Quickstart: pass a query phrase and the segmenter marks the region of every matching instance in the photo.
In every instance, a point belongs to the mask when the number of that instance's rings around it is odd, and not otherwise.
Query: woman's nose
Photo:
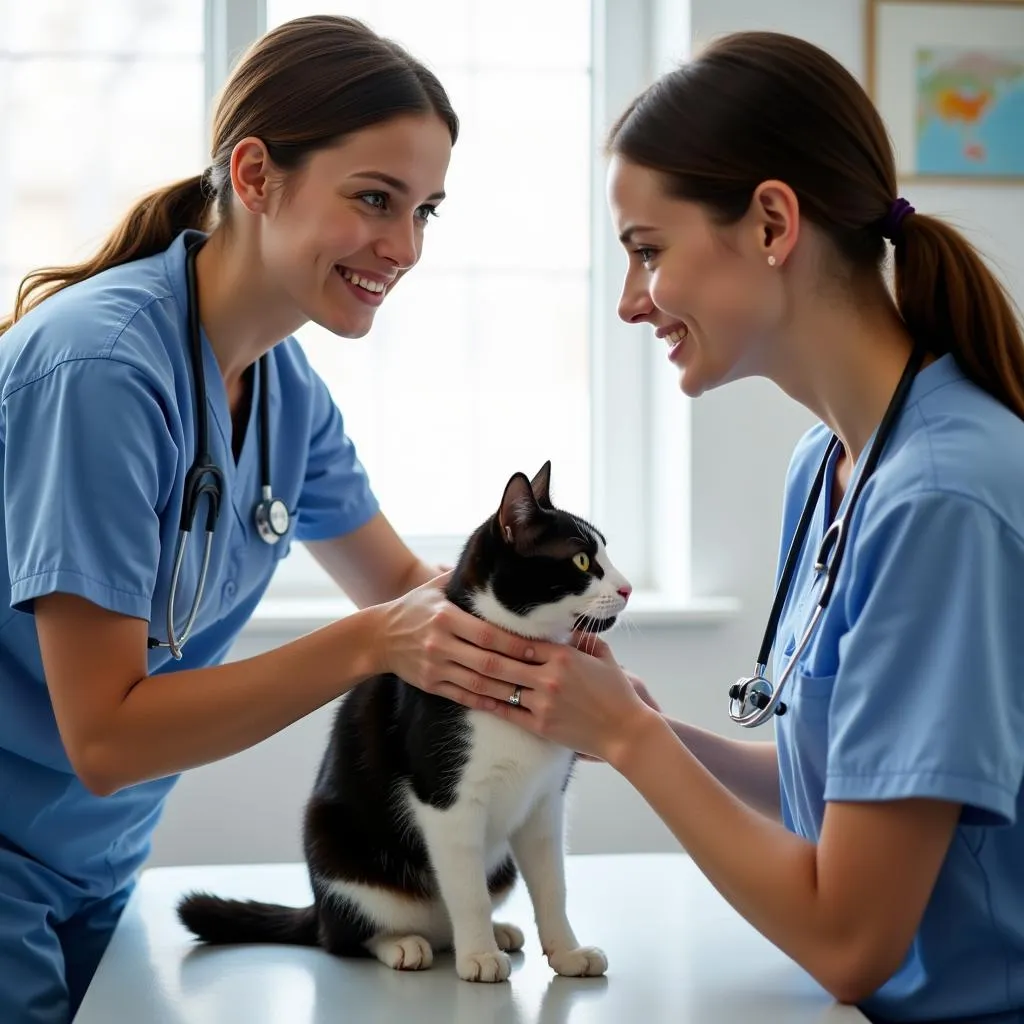
[[[618,315],[625,323],[636,324],[650,321],[654,312],[654,307],[649,294],[645,288],[630,286],[628,282],[623,290],[618,306]]]
[[[419,238],[416,226],[411,223],[396,220],[380,238],[375,248],[377,255],[387,260],[403,271],[415,265],[418,260],[420,252]]]

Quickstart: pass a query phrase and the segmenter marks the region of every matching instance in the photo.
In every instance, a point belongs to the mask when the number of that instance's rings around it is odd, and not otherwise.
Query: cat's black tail
[[[211,944],[269,943],[318,946],[318,919],[316,905],[298,908],[254,901],[229,900],[197,892],[188,894],[178,904],[177,911],[180,921],[202,941]]]

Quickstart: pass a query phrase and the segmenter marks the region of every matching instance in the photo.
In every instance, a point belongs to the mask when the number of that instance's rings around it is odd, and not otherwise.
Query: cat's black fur
[[[363,682],[339,703],[330,736],[304,815],[304,849],[314,896],[313,906],[299,909],[249,901],[230,901],[199,893],[184,897],[177,910],[182,923],[209,944],[265,942],[318,945],[341,956],[370,956],[364,944],[373,934],[373,927],[352,904],[333,893],[327,896],[323,879],[359,882],[415,898],[438,897],[426,846],[418,828],[394,808],[397,788],[408,783],[419,800],[443,810],[453,804],[469,751],[466,708],[407,684],[390,673]],[[499,603],[519,614],[587,589],[587,575],[572,564],[572,556],[580,551],[595,559],[597,531],[592,525],[552,506],[549,494],[550,462],[531,480],[519,473],[508,481],[499,509],[476,529],[465,545],[445,591],[450,601],[473,614],[472,595],[489,584]],[[489,892],[499,894],[512,888],[518,874],[511,856],[487,877]],[[615,618],[578,621],[578,628],[599,631],[611,627]]]

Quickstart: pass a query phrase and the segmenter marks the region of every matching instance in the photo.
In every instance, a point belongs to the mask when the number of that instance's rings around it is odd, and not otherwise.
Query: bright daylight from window
[[[516,468],[531,473],[552,458],[554,498],[583,515],[590,513],[590,419],[588,338],[590,198],[587,187],[592,146],[590,126],[590,4],[584,0],[525,0],[510,5],[486,0],[448,0],[440,18],[435,5],[418,0],[323,0],[268,0],[267,26],[309,13],[342,13],[360,18],[428,63],[448,90],[461,123],[439,216],[427,225],[422,262],[382,305],[370,336],[359,341],[340,340],[313,326],[299,334],[316,367],[330,384],[387,514],[403,534],[464,536],[496,507],[505,481]]]
[[[203,101],[203,0],[0,0],[0,136],[4,141],[0,159],[0,304],[6,313],[13,304],[15,290],[24,273],[43,265],[64,264],[88,256],[141,192],[202,170],[206,160]]]

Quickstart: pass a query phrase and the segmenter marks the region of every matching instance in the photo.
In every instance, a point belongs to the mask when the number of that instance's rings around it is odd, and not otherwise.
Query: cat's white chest
[[[487,807],[488,847],[503,844],[509,835],[520,827],[539,799],[546,793],[560,790],[565,781],[572,757],[572,752],[537,737],[511,724],[483,712],[469,712],[472,734],[469,757],[458,789],[457,804],[463,801],[481,802]]]

